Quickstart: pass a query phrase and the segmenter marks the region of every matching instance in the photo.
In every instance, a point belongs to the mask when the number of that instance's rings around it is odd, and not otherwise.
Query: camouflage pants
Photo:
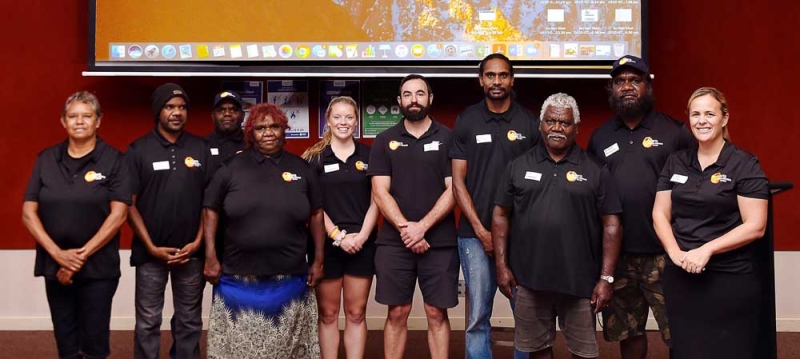
[[[664,270],[666,255],[649,255],[627,254],[621,253],[616,266],[614,275],[615,279],[613,284],[614,294],[612,300],[607,309],[603,310],[603,332],[605,341],[618,341],[645,334],[645,329],[650,308],[651,307],[664,342],[670,345],[670,333],[667,319],[661,278]]]

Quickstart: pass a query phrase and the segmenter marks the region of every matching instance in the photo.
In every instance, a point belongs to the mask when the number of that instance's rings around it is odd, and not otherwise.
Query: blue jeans
[[[490,319],[492,314],[494,298],[497,291],[495,260],[484,252],[482,244],[479,239],[458,237],[458,245],[460,262],[467,288],[469,299],[469,316],[466,331],[466,359],[479,359],[492,358],[491,333]],[[529,359],[528,353],[521,352],[515,349],[514,359]],[[514,301],[510,301],[512,312],[514,308]]]

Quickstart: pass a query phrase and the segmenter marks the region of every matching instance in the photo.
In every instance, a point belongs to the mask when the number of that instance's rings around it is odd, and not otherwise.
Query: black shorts
[[[360,251],[354,254],[349,254],[339,247],[334,247],[331,240],[326,241],[324,264],[324,279],[336,279],[341,278],[345,275],[361,277],[372,277],[375,273],[375,259],[376,246],[374,238],[370,238],[362,247]]]
[[[458,304],[457,291],[458,280],[459,260],[457,247],[431,248],[423,254],[416,254],[404,247],[379,245],[375,256],[376,276],[376,302],[387,305],[403,305],[412,303],[416,283],[418,278],[424,302],[438,308],[453,308]]]

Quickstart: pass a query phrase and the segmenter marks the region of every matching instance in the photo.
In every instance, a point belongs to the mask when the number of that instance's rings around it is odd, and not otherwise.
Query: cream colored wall
[[[52,330],[42,278],[33,278],[34,250],[1,250],[0,255],[0,297],[0,330]],[[777,325],[778,331],[800,332],[800,282],[796,279],[800,270],[800,252],[778,252],[775,259],[776,265],[776,293]],[[113,330],[132,330],[134,326],[134,270],[126,264],[131,252],[126,250],[121,252],[122,260],[122,278],[113,302],[111,326]],[[497,326],[513,326],[513,319],[507,300],[498,292],[494,307],[493,324]],[[371,299],[368,304],[367,313],[368,327],[372,330],[382,329],[387,308]],[[409,328],[413,330],[421,330],[426,328],[421,296],[417,290],[414,300],[414,306],[409,321]],[[462,297],[460,304],[449,312],[452,328],[456,330],[464,330],[464,305]],[[168,286],[164,315],[164,329],[168,328],[168,319],[172,313],[171,291]],[[204,325],[209,312],[211,287],[207,286],[204,298]],[[652,319],[648,326],[655,329]],[[375,296],[372,292],[370,298]]]

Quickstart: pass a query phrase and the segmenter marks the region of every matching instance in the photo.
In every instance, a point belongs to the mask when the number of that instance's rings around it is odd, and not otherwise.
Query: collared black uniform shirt
[[[187,132],[182,132],[175,143],[171,143],[155,129],[131,143],[126,153],[131,173],[133,193],[137,196],[136,207],[155,246],[181,248],[194,241],[198,232],[200,222],[207,161],[207,149],[205,140]],[[135,234],[132,244],[131,266],[155,260],[147,251],[141,240]],[[204,252],[199,250],[193,254],[198,258],[204,257]]]
[[[558,162],[552,160],[543,144],[539,145],[511,162],[503,176],[496,195],[496,204],[503,207],[510,207],[510,233],[507,250],[510,267],[518,284],[530,289],[563,293],[583,298],[590,298],[599,277],[602,261],[602,246],[603,228],[601,216],[621,213],[622,208],[616,187],[608,170],[600,163],[576,145],[571,149],[565,158]]]
[[[726,141],[717,161],[702,171],[698,161],[696,149],[680,151],[670,156],[659,178],[658,191],[671,190],[672,226],[674,235],[680,248],[685,251],[697,248],[727,233],[742,223],[737,196],[761,199],[769,199],[769,184],[766,176],[761,169],[757,158]],[[734,250],[712,256],[705,269],[733,273],[746,273],[753,270],[753,259],[752,244]]]
[[[538,117],[516,102],[512,102],[511,107],[504,113],[490,113],[485,100],[467,108],[457,119],[454,126],[449,156],[452,159],[467,160],[467,170],[465,181],[467,190],[470,195],[477,214],[486,230],[491,230],[491,223],[494,204],[494,197],[500,178],[499,174],[503,172],[510,161],[535,146],[540,138]],[[476,238],[476,234],[471,224],[462,213],[457,232],[460,237]]]
[[[81,248],[96,234],[111,212],[110,201],[117,201],[131,205],[130,179],[127,166],[121,153],[98,138],[95,149],[80,159],[69,159],[66,141],[42,151],[38,156],[24,196],[24,200],[38,202],[38,215],[46,232],[61,249]],[[120,277],[119,232],[109,242],[88,258],[81,270],[75,274],[74,279],[90,278],[94,279]],[[37,243],[34,275],[54,279],[60,265]],[[73,162],[74,166],[67,166],[65,162]]]
[[[658,177],[669,155],[676,151],[696,146],[693,136],[683,123],[657,111],[650,111],[643,118],[639,125],[632,129],[628,128],[619,116],[614,117],[595,130],[590,139],[587,151],[606,164],[618,185],[623,205],[621,217],[623,232],[622,252],[642,254],[659,254],[664,252],[654,230],[652,218],[652,211],[655,198]]]
[[[221,163],[237,153],[241,152],[245,149],[246,145],[243,138],[243,131],[238,131],[232,135],[228,136],[220,134],[215,131],[207,135],[205,138],[208,144],[208,166],[206,170],[208,179],[210,181],[214,174],[221,164]]]
[[[452,131],[433,120],[431,126],[420,138],[416,138],[406,131],[403,121],[379,134],[374,141],[370,156],[368,176],[391,176],[390,192],[406,219],[410,221],[419,221],[432,209],[440,196],[446,190],[445,179],[452,176],[448,151]],[[457,245],[454,216],[452,212],[426,232],[425,238],[431,247],[451,247]],[[376,244],[382,245],[404,246],[399,231],[393,226],[387,223],[381,227]]]
[[[224,161],[207,188],[203,205],[225,214],[224,247],[222,266],[223,273],[237,275],[298,275],[307,273],[306,255],[309,232],[307,225],[312,210],[322,206],[322,196],[315,172],[306,161],[295,155],[282,151],[275,156],[268,158],[251,149]]]

